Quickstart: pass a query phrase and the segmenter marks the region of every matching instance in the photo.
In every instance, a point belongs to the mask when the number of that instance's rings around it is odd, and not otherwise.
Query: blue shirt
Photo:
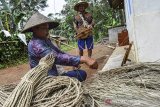
[[[80,61],[80,56],[76,56],[70,55],[66,53],[65,53],[60,50],[55,46],[52,43],[50,39],[45,39],[47,40],[36,38],[37,37],[33,37],[30,41],[28,45],[28,51],[29,57],[30,67],[32,68],[38,65],[40,59],[46,55],[50,53],[53,53],[55,56],[55,62],[51,70],[49,70],[48,75],[52,75],[57,76],[58,74],[57,69],[55,64],[62,65],[71,66],[75,66],[75,67],[79,65]]]

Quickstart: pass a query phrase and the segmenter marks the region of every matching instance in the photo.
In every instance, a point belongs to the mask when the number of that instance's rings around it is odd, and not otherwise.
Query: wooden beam
[[[126,62],[128,58],[130,51],[133,43],[132,41],[129,45],[129,47],[126,51],[126,52],[121,65],[122,67],[125,63],[126,65]]]

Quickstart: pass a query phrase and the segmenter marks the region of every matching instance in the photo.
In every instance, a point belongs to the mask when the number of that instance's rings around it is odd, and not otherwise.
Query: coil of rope
[[[66,76],[59,76],[51,77],[47,76],[47,73],[54,63],[54,56],[55,55],[51,54],[40,60],[39,65],[32,69],[24,76],[20,82],[10,94],[11,95],[6,95],[4,91],[0,91],[0,102],[2,107],[51,107],[55,106],[60,107],[74,107],[72,106],[78,107],[82,107],[82,105],[92,105],[92,107],[99,107],[98,104],[91,95],[87,94],[84,94],[83,91],[81,84],[77,79],[68,77]],[[86,102],[86,99],[88,99],[88,102]]]

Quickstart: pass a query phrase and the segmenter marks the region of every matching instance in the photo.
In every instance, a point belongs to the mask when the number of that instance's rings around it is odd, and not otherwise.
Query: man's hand
[[[89,60],[85,63],[92,69],[98,69],[98,64],[96,60],[95,59],[89,58]]]
[[[90,67],[88,68],[94,69],[98,69],[98,64],[96,60],[95,59],[83,56],[81,56],[81,63],[84,63]]]
[[[93,28],[92,25],[88,25],[87,28],[92,29]]]

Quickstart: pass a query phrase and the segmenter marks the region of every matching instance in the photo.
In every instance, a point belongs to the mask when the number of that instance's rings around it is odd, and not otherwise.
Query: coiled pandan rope
[[[77,79],[68,77],[66,76],[53,76],[51,77],[47,76],[47,74],[48,70],[52,68],[55,59],[53,54],[50,54],[41,59],[39,63],[36,67],[32,69],[24,76],[20,82],[10,94],[9,96],[5,95],[4,96],[2,103],[4,102],[3,107],[55,107],[53,106],[60,107],[81,107],[87,105],[93,105],[89,107],[98,107],[98,104],[91,95],[87,94],[84,94],[81,83]],[[6,94],[3,91],[2,94]],[[1,96],[1,91],[0,94]],[[5,98],[8,97],[7,99]]]

